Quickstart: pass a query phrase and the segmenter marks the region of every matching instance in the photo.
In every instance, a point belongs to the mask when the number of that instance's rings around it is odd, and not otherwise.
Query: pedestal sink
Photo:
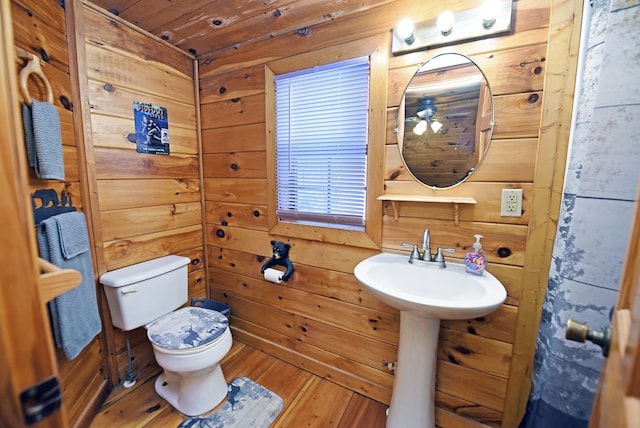
[[[506,298],[506,289],[491,273],[485,271],[484,275],[477,276],[466,273],[463,264],[447,262],[446,268],[440,268],[437,263],[422,262],[410,265],[408,255],[382,253],[363,260],[355,268],[354,273],[359,282],[369,291],[382,301],[400,310],[400,331],[398,357],[391,402],[387,420],[386,428],[422,428],[435,426],[434,406],[435,370],[440,320],[452,320],[471,319],[489,314],[502,305]]]

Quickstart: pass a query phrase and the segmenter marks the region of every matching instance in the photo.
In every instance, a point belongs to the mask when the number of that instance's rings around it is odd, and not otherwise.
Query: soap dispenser
[[[465,263],[466,271],[472,274],[477,275],[483,275],[487,262],[486,255],[482,249],[482,245],[480,239],[484,236],[477,234],[473,236],[477,239],[473,244],[473,249],[466,253],[464,261]]]

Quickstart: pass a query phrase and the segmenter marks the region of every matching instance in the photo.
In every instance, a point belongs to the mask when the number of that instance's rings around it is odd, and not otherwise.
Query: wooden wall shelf
[[[40,280],[40,293],[44,301],[48,302],[58,296],[78,286],[82,280],[82,275],[78,271],[71,269],[61,269],[47,261],[39,257],[38,262],[41,273]]]
[[[475,204],[477,203],[475,199],[468,197],[435,196],[398,195],[381,195],[376,199],[384,201],[391,201],[392,206],[394,213],[394,219],[397,223],[399,216],[399,211],[398,202],[414,202],[437,203],[451,203],[453,206],[453,210],[454,224],[457,226],[459,222],[459,204]]]

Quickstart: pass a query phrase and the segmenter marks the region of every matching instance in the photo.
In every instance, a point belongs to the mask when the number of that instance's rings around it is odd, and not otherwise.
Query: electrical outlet
[[[501,216],[512,217],[522,217],[522,189],[502,189],[501,208]]]

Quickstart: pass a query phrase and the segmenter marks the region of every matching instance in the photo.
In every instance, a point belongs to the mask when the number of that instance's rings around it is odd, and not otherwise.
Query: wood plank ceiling
[[[340,18],[388,3],[391,0],[89,0],[94,4],[101,7],[182,49],[198,57],[208,54],[219,49],[241,44],[258,39],[266,39],[290,32],[305,31],[306,27]]]

